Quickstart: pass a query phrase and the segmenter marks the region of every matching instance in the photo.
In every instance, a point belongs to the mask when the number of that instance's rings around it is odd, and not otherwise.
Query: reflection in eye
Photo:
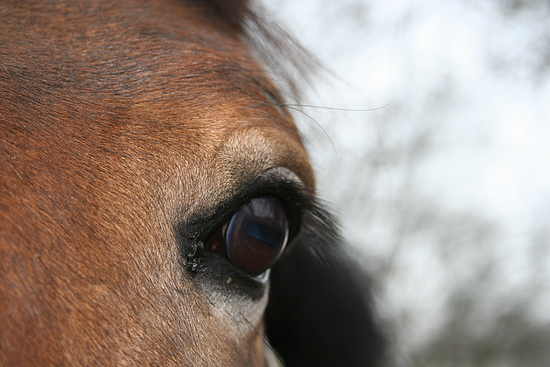
[[[245,271],[255,275],[259,275],[271,267],[283,252],[288,240],[289,230],[289,225],[282,201],[273,196],[262,196],[251,200],[240,208],[233,216],[227,225],[222,228],[222,233],[215,234],[204,244],[208,250],[213,251],[227,257],[232,263]]]

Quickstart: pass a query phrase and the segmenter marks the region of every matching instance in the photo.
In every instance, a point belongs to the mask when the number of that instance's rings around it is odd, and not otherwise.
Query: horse
[[[385,343],[375,319],[367,280],[351,257],[330,216],[316,196],[314,174],[288,104],[293,82],[285,84],[274,59],[293,56],[293,43],[246,0],[4,0],[0,4],[0,366],[375,366],[381,361]]]

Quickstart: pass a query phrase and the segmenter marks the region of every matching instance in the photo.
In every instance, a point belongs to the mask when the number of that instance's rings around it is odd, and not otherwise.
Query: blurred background
[[[316,107],[302,107],[297,117],[318,175],[320,195],[333,204],[348,240],[365,256],[361,259],[376,281],[376,306],[391,338],[391,350],[396,366],[550,366],[550,1],[544,0],[264,0],[265,7],[335,75],[328,73],[307,86],[305,102]]]

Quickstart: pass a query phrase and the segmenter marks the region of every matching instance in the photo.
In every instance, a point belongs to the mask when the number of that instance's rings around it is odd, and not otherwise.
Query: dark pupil
[[[284,239],[284,234],[280,230],[258,222],[250,222],[246,228],[246,233],[257,240],[262,242],[267,245],[274,247],[279,247]]]
[[[283,204],[278,198],[271,196],[264,196],[253,199],[242,207],[232,218],[226,231],[226,248],[228,257],[235,265],[248,272],[256,275],[264,272],[273,265],[283,251],[287,242],[289,227]]]

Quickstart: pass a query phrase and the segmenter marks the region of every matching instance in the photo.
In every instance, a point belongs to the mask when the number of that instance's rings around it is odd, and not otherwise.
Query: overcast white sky
[[[482,272],[488,272],[469,322],[482,326],[496,320],[497,310],[516,307],[519,298],[533,322],[550,322],[550,96],[550,6],[547,1],[393,0],[376,1],[370,0],[264,0],[267,5],[308,49],[312,50],[338,77],[315,84],[308,102],[322,106],[362,110],[383,107],[371,112],[353,112],[305,109],[317,121],[301,120],[319,177],[321,194],[336,205],[349,240],[364,250],[368,258],[366,262],[381,278],[381,303],[389,317],[398,318],[406,350],[430,341],[445,324],[453,295],[480,282]]]

